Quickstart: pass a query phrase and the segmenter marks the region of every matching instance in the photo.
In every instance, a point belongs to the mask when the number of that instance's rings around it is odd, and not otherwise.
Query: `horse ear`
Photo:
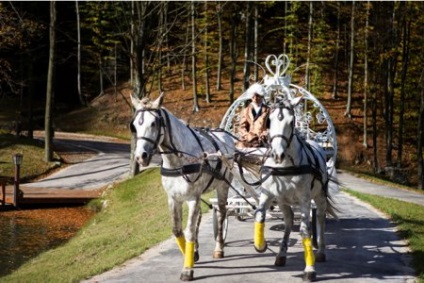
[[[165,94],[164,96],[164,92],[161,92],[159,97],[152,103],[152,108],[157,109],[159,109],[161,106],[163,102]]]
[[[138,108],[140,104],[140,100],[136,97],[135,98],[134,94],[132,94],[130,95],[131,101],[132,103],[134,108]]]
[[[297,97],[291,100],[290,103],[293,107],[297,106],[303,98],[302,96],[298,97]]]

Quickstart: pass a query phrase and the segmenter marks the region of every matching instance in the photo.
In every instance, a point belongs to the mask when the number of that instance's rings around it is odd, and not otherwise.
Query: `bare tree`
[[[423,190],[424,190],[424,168],[423,153],[423,149],[422,151],[424,140],[423,141],[424,131],[424,68],[421,73],[421,77],[419,82],[420,90],[420,107],[418,119],[417,136],[417,174],[419,178],[418,181],[418,189]]]
[[[338,96],[338,78],[339,58],[340,38],[340,1],[337,1],[337,18],[336,45],[335,49],[334,66],[334,74],[333,85],[332,98],[337,100]]]
[[[369,22],[369,18],[370,2],[368,1],[366,5],[366,16],[365,27],[364,44],[365,48],[364,53],[364,96],[363,123],[363,145],[366,149],[368,147],[367,138],[367,134],[368,108],[367,110],[368,102],[368,49],[368,36]]]
[[[51,162],[53,157],[52,143],[53,139],[52,116],[53,93],[54,76],[55,45],[55,36],[56,14],[56,5],[55,1],[50,1],[50,10],[49,45],[49,59],[47,79],[46,101],[45,116],[45,162]]]
[[[350,44],[349,68],[348,73],[349,73],[348,78],[348,92],[347,97],[346,110],[344,114],[345,117],[351,118],[352,98],[353,79],[354,61],[354,52],[355,30],[355,1],[352,1],[351,23]]]
[[[217,75],[216,90],[221,90],[221,82],[222,64],[223,56],[222,52],[223,48],[223,41],[222,20],[222,6],[220,2],[217,2],[217,13],[218,33],[218,39],[219,43],[218,52]]]
[[[210,94],[209,73],[209,56],[208,27],[208,8],[207,1],[205,1],[205,17],[204,21],[205,25],[204,30],[204,56],[205,70],[204,68],[205,74],[205,101],[210,104]]]
[[[231,20],[230,41],[230,53],[231,61],[230,82],[230,89],[229,96],[230,102],[231,104],[234,100],[234,86],[236,75],[237,53],[237,43],[236,45],[237,40],[236,35],[237,37],[237,30],[238,18],[237,12],[233,12],[232,15]]]
[[[397,38],[396,15],[396,6],[393,2],[392,7],[392,11],[390,19],[390,28],[388,34],[391,35],[387,38],[389,39],[388,46],[387,54],[389,55],[387,61],[387,75],[385,97],[386,102],[385,109],[386,133],[386,165],[389,167],[393,166],[393,159],[392,155],[393,147],[393,130],[394,109],[395,81],[397,66],[397,62],[398,52],[395,47],[397,44],[398,39]]]
[[[197,68],[196,61],[197,63],[196,44],[196,24],[195,26],[196,20],[196,13],[195,2],[191,2],[191,12],[192,34],[192,70],[193,92],[193,112],[198,112],[199,110],[198,100],[197,95]]]
[[[398,144],[397,165],[398,169],[402,167],[403,147],[404,126],[405,90],[407,71],[408,67],[409,55],[410,31],[410,21],[407,21],[407,11],[406,2],[400,2],[402,9],[402,32],[403,36],[402,43],[402,58],[401,81],[401,86],[399,106],[399,119]]]
[[[254,2],[254,40],[253,59],[255,63],[259,63],[258,62],[258,45],[259,27],[259,22],[258,24],[259,19],[258,2]],[[254,80],[255,82],[259,81],[258,65],[256,64],[254,66]]]
[[[75,1],[76,8],[77,26],[77,88],[79,100],[81,104],[81,105],[85,106],[86,102],[82,94],[81,87],[81,39],[80,18],[79,5],[78,1]]]
[[[309,69],[310,62],[312,43],[312,32],[313,24],[312,26],[313,20],[313,4],[311,0],[309,3],[308,32],[308,38],[307,53],[306,57],[307,57],[306,61],[305,80],[305,89],[309,90],[310,88],[310,67]]]
[[[243,85],[244,91],[248,89],[249,85],[250,73],[250,66],[249,68],[250,63],[251,35],[251,23],[250,25],[251,19],[250,2],[246,2],[245,23],[245,38],[244,59],[244,70],[243,75],[244,81]]]
[[[187,65],[187,56],[186,52],[183,52],[182,66],[181,75],[182,89],[185,90],[185,74],[188,68]],[[185,46],[188,46],[189,42],[190,26],[191,25],[187,24],[185,38]],[[189,21],[191,21],[191,19],[192,18],[188,17]]]

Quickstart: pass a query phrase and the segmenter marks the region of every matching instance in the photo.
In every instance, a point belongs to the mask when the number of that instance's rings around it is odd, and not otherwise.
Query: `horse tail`
[[[339,191],[340,184],[337,178],[337,174],[336,170],[334,166],[330,167],[327,167],[328,179],[326,183],[325,182],[326,202],[327,202],[326,209],[326,214],[330,215],[336,219],[338,219],[337,213],[340,213],[341,211],[336,205],[334,201],[333,196],[337,194]]]
[[[331,216],[336,219],[339,219],[337,213],[340,213],[341,211],[335,204],[334,200],[333,199],[330,195],[327,195],[327,198],[326,203],[327,201],[326,210],[326,214]]]

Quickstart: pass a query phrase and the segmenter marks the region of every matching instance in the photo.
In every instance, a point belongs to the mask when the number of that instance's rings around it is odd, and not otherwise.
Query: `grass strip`
[[[114,188],[110,190],[100,199],[90,205],[95,206],[101,202],[103,207],[85,227],[74,237],[62,246],[39,255],[26,263],[10,275],[0,278],[1,283],[14,282],[27,283],[48,282],[76,282],[104,272],[128,260],[141,254],[151,247],[171,237],[171,223],[166,194],[161,185],[160,173],[158,169],[150,169],[135,177],[119,184]],[[202,210],[207,211],[207,206],[202,204]],[[188,212],[184,208],[184,216]]]
[[[21,182],[25,182],[32,178],[42,175],[59,166],[58,162],[61,158],[55,153],[53,157],[55,161],[51,162],[44,162],[44,144],[41,140],[21,138],[8,134],[4,134],[0,133],[0,176],[4,177],[10,180],[9,183],[12,182],[15,172],[14,173],[15,168],[12,159],[13,155],[18,153],[23,155],[23,162],[20,168],[20,174]]]
[[[370,204],[374,207],[387,214],[390,218],[397,226],[401,238],[407,241],[412,252],[412,266],[416,271],[419,282],[424,283],[424,207],[419,205],[398,200],[379,196],[361,193],[347,189],[346,192],[355,197]]]

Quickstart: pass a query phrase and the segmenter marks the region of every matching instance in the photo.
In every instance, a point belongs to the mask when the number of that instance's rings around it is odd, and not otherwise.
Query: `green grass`
[[[59,166],[58,162],[61,158],[56,154],[53,155],[55,162],[44,162],[44,142],[37,140],[33,140],[21,137],[19,138],[10,134],[0,134],[0,176],[7,178],[9,181],[13,180],[14,174],[14,165],[12,161],[12,155],[19,153],[23,155],[23,162],[20,168],[20,176],[23,181],[27,181],[43,174]]]
[[[137,176],[122,183],[111,189],[99,200],[95,201],[89,205],[97,206],[101,203],[105,204],[99,213],[75,236],[68,242],[62,246],[44,253],[36,257],[23,265],[13,273],[0,279],[1,283],[12,282],[28,283],[47,282],[77,282],[108,270],[130,259],[139,255],[154,245],[171,237],[171,224],[166,195],[161,185],[159,169],[150,169]],[[207,206],[202,203],[202,210],[207,212]]]
[[[424,283],[424,207],[419,205],[393,199],[372,195],[360,193],[352,190],[347,190],[345,191],[361,200],[366,202],[390,216],[394,223],[398,226],[398,230],[401,238],[407,241],[412,252],[412,265],[416,272],[420,282]]]

